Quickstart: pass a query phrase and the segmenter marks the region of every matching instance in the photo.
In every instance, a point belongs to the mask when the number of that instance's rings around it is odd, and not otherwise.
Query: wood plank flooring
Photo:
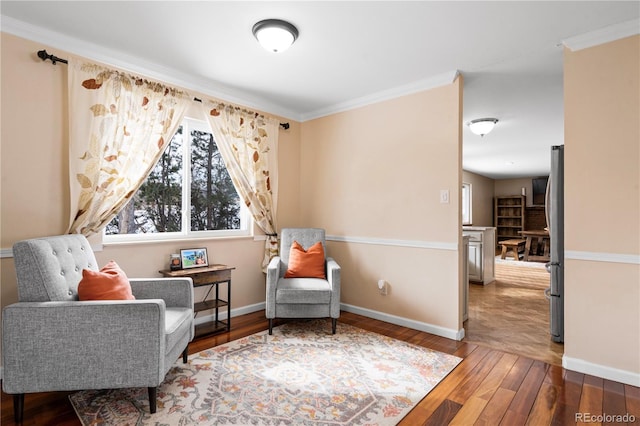
[[[408,328],[387,323],[351,313],[343,312],[338,324],[345,323],[418,345],[462,357],[463,361],[420,402],[399,424],[404,426],[415,425],[569,425],[576,424],[576,413],[620,415],[628,414],[635,416],[637,425],[640,420],[640,388],[570,371],[566,371],[559,366],[474,343],[455,341]],[[25,425],[80,425],[68,399],[69,391],[25,395]],[[267,329],[267,322],[262,311],[232,318],[232,331],[198,339],[190,345],[190,354]],[[2,425],[13,425],[12,396],[2,393],[0,421]]]
[[[518,261],[496,263],[495,268],[496,281],[487,285],[470,284],[469,299],[469,319],[465,323],[465,341],[485,345],[508,352],[514,353],[555,365],[562,365],[563,345],[552,341],[549,332],[549,303],[543,292],[549,285],[550,275],[541,264],[526,263]]]

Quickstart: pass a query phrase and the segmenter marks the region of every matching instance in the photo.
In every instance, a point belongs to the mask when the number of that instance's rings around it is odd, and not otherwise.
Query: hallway
[[[496,261],[496,281],[485,286],[471,283],[469,291],[469,318],[464,324],[466,336],[463,341],[481,344],[490,347],[544,361],[554,365],[562,365],[563,345],[552,341],[549,334],[549,303],[543,292],[549,285],[549,276],[542,263]]]

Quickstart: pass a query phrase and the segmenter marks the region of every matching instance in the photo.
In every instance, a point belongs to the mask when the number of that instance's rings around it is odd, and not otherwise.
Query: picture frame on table
[[[209,265],[207,252],[207,248],[191,248],[187,249],[181,249],[180,254],[182,269],[185,269],[201,267],[205,267]]]

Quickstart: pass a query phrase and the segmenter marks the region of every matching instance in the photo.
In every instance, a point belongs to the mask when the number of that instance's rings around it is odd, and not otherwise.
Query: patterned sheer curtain
[[[68,90],[69,94],[70,182],[71,212],[69,233],[80,233],[88,235],[101,231],[128,202],[146,178],[158,160],[177,129],[192,98],[186,93],[164,85],[94,64],[69,60]]]
[[[271,258],[278,254],[278,242],[275,223],[275,207],[272,185],[275,185],[275,163],[271,171],[269,157],[274,158],[278,139],[278,121],[240,108],[212,101],[203,101],[202,107],[213,131],[217,144],[236,189],[244,200],[258,226],[267,234],[262,267],[265,272]]]

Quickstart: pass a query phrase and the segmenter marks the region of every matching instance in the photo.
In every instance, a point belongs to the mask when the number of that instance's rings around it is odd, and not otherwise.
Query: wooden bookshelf
[[[494,202],[494,224],[496,228],[496,243],[504,240],[513,239],[519,239],[523,237],[519,232],[525,230],[525,219],[526,197],[521,195],[516,195],[512,196],[503,196],[495,197]]]

